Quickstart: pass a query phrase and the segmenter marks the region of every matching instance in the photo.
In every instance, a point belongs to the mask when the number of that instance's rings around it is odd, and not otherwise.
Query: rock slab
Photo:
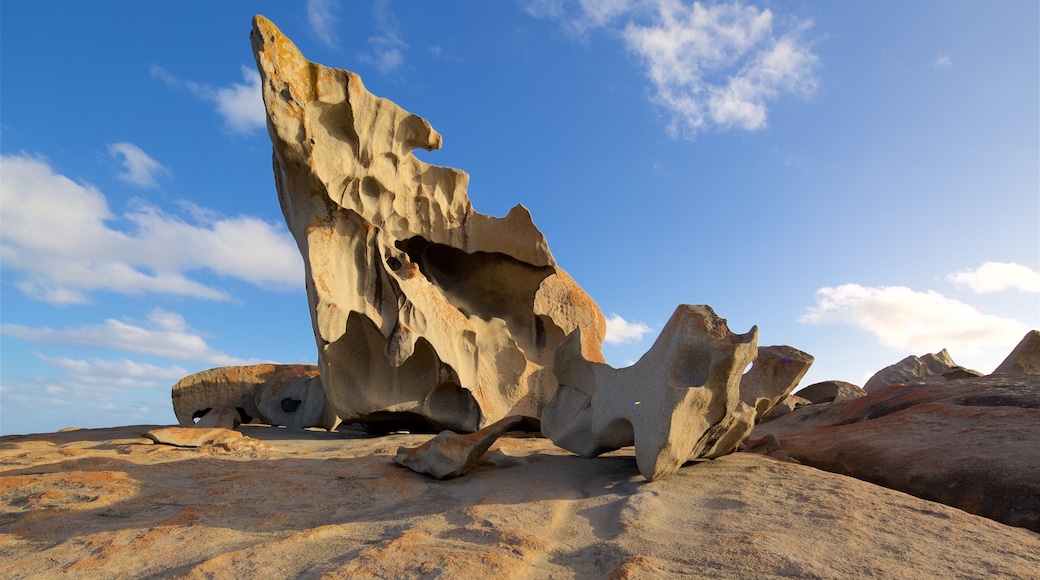
[[[416,448],[400,447],[393,461],[419,473],[427,474],[437,479],[446,479],[460,476],[470,471],[498,438],[524,420],[523,416],[514,415],[503,419],[476,432],[464,435],[460,435],[451,431],[443,431],[434,438]]]

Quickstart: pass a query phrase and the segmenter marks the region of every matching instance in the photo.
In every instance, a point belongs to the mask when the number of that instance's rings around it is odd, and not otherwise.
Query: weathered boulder
[[[993,372],[997,373],[1040,374],[1040,331],[1031,329],[1008,356]]]
[[[773,407],[790,394],[808,370],[814,359],[811,355],[789,346],[767,346],[758,348],[758,352],[750,370],[742,376],[740,386],[740,400],[756,410],[756,421],[762,420]]]
[[[327,402],[343,420],[375,426],[413,422],[419,427],[471,432],[513,413],[536,419],[558,388],[552,367],[554,350],[566,335],[579,328],[587,355],[597,362],[606,326],[600,309],[554,261],[545,239],[524,207],[517,205],[502,219],[474,212],[467,195],[468,175],[460,170],[426,164],[411,154],[416,149],[434,150],[441,146],[441,136],[423,119],[367,91],[357,74],[312,63],[268,20],[258,15],[253,21],[252,44],[260,75],[272,146],[275,183],[286,222],[303,256],[311,318]]]
[[[857,385],[842,381],[830,380],[812,384],[798,391],[796,396],[806,399],[813,404],[828,403],[833,402],[838,403],[858,398],[867,395],[866,391]]]
[[[840,404],[822,404],[802,407],[787,415],[756,426],[746,449],[861,479],[1003,522],[1040,532],[1040,405],[1040,375],[996,374],[934,383],[896,384]]]
[[[742,401],[740,391],[742,372],[757,356],[757,326],[743,336],[730,332],[725,321],[708,306],[681,305],[674,313],[649,351],[634,366],[618,369],[589,359],[583,351],[584,343],[579,331],[570,334],[556,351],[555,370],[561,387],[542,415],[542,432],[558,446],[586,457],[592,457],[634,444],[638,469],[645,479],[653,481],[675,473],[684,462],[698,458],[713,458],[732,452],[747,436],[754,424],[756,410]]]
[[[329,429],[335,427],[337,417],[326,408],[323,392],[312,383],[318,376],[318,368],[314,365],[291,365],[260,364],[256,365],[220,367],[189,375],[171,387],[174,412],[180,426],[191,426],[214,409],[229,406],[237,410],[241,424],[257,419],[266,424],[305,427],[322,427]],[[277,412],[288,398],[288,407],[295,407],[296,413]]]
[[[462,435],[449,431],[444,431],[420,446],[414,448],[400,447],[393,461],[417,472],[427,474],[437,479],[446,479],[462,475],[470,471],[498,438],[525,420],[522,416],[514,415],[502,419],[474,433]]]
[[[899,383],[927,381],[938,381],[965,378],[969,376],[982,376],[980,372],[958,366],[952,359],[945,348],[937,353],[927,354],[920,357],[912,355],[875,373],[863,386],[863,390],[868,393],[883,387]]]
[[[256,386],[254,390],[254,403],[267,424],[296,428],[323,426],[330,428],[335,425],[336,417],[326,415],[332,411],[327,405],[318,367],[308,365],[305,370],[291,367],[278,370],[262,384]]]

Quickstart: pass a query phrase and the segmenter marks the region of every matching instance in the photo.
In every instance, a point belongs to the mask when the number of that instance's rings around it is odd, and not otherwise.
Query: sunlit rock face
[[[757,347],[757,326],[741,336],[730,331],[725,321],[708,306],[679,305],[650,350],[633,366],[617,369],[589,359],[578,332],[572,333],[556,352],[556,372],[561,382],[560,390],[542,415],[542,432],[557,445],[588,458],[634,444],[638,469],[649,482],[674,474],[687,460],[710,459],[734,452],[752,430],[757,417],[764,415],[793,388],[812,362],[812,357],[788,346]],[[755,360],[755,364],[747,374],[742,373]]]
[[[587,352],[599,361],[606,322],[597,306],[555,262],[526,208],[518,205],[501,219],[474,212],[467,195],[468,175],[460,170],[429,165],[412,156],[413,149],[437,150],[442,137],[423,119],[366,90],[357,74],[312,63],[267,19],[256,16],[252,36],[273,147],[275,183],[285,218],[304,258],[308,299],[327,402],[343,420],[364,423],[374,430],[417,426],[470,432],[513,414],[537,418],[558,387],[552,368],[554,350],[567,334],[580,328]]]

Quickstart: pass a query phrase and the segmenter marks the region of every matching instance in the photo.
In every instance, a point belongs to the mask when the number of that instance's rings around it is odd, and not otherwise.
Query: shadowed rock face
[[[475,213],[467,197],[468,175],[460,170],[424,164],[411,154],[415,148],[431,150],[441,147],[441,136],[423,119],[367,91],[356,74],[311,63],[269,20],[256,16],[251,40],[260,74],[273,149],[275,181],[285,219],[298,244],[306,266],[306,284],[322,379],[329,406],[342,418],[376,427],[388,424],[470,432],[511,414],[537,418],[558,387],[552,368],[554,350],[567,334],[579,328],[589,355],[598,361],[606,323],[597,306],[555,262],[526,208],[517,205],[504,219]]]

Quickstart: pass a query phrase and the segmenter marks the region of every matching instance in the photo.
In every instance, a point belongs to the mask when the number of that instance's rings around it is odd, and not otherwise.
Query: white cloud
[[[335,30],[338,23],[337,13],[339,8],[338,0],[307,0],[307,13],[308,21],[315,35],[328,47],[335,48],[338,40]]]
[[[87,303],[91,291],[106,290],[126,294],[153,292],[216,300],[228,299],[227,293],[188,277],[185,272],[204,269],[259,285],[285,289],[298,287],[303,277],[302,261],[290,234],[280,225],[247,216],[219,219],[203,210],[194,212],[197,223],[190,223],[138,201],[120,220],[110,211],[105,196],[93,186],[77,183],[55,172],[43,159],[22,155],[0,155],[0,198],[3,208],[3,226],[0,230],[0,255],[5,269],[20,271],[22,278],[11,282],[34,299],[57,304]],[[108,226],[112,221],[123,221],[132,226],[126,232]]]
[[[567,11],[565,2],[540,1],[529,4],[527,9],[532,15],[562,20],[567,28],[580,33],[593,28],[604,27],[621,37],[629,50],[641,60],[656,90],[653,100],[671,114],[669,129],[674,134],[691,138],[704,130],[737,128],[755,130],[765,127],[768,119],[767,103],[786,93],[807,97],[815,91],[817,83],[814,72],[818,60],[802,37],[812,22],[787,19],[783,26],[777,26],[772,12],[736,3],[706,5],[696,2],[689,6],[678,0],[611,1],[606,3],[580,0],[576,13]]]
[[[982,313],[974,307],[946,297],[934,291],[920,292],[904,287],[867,287],[855,284],[846,284],[835,288],[825,287],[817,290],[817,304],[806,314],[799,318],[799,322],[810,324],[848,324],[873,333],[882,345],[918,352],[934,352],[943,348],[958,349],[971,354],[990,347],[1008,348],[1015,345],[1029,329],[1025,324],[1015,320]]]
[[[396,19],[390,10],[389,3],[384,0],[379,0],[373,6],[376,29],[381,33],[368,39],[370,52],[358,56],[361,60],[373,65],[380,73],[387,74],[394,72],[404,63],[404,55],[402,51],[409,47],[400,39]]]
[[[953,66],[953,62],[951,58],[944,54],[938,54],[933,61],[933,68],[945,68]]]
[[[651,331],[648,326],[640,322],[631,322],[627,321],[617,314],[613,314],[605,320],[607,328],[604,340],[608,344],[621,344],[638,342],[643,336]]]
[[[87,346],[95,348],[122,351],[171,359],[193,361],[219,366],[253,364],[257,362],[239,359],[212,349],[201,336],[188,327],[183,317],[175,313],[157,308],[150,313],[146,324],[107,319],[104,323],[63,329],[40,327],[34,328],[16,324],[0,324],[0,333],[29,342]],[[77,365],[65,360],[66,370]],[[85,365],[79,365],[81,371]]]
[[[178,365],[164,367],[128,359],[114,360],[107,360],[95,358],[88,360],[63,357],[49,357],[37,354],[36,356],[45,364],[62,372],[69,382],[82,385],[91,385],[94,390],[120,391],[127,389],[151,389],[159,386],[168,387],[189,374],[188,370]]]
[[[128,142],[109,144],[109,152],[112,157],[121,159],[125,171],[116,176],[121,180],[145,188],[154,188],[159,186],[155,178],[159,175],[169,175],[170,170],[152,158],[136,145]]]
[[[152,64],[151,76],[161,81],[171,88],[187,90],[202,99],[213,103],[229,129],[237,133],[248,134],[266,126],[266,111],[263,101],[259,73],[251,67],[241,66],[244,83],[234,83],[225,87],[214,87],[191,81],[183,81],[160,66]]]
[[[974,270],[964,270],[951,274],[947,277],[959,286],[966,286],[976,293],[992,293],[1012,289],[1024,292],[1040,293],[1040,273],[1028,267],[1014,263],[988,262]]]

